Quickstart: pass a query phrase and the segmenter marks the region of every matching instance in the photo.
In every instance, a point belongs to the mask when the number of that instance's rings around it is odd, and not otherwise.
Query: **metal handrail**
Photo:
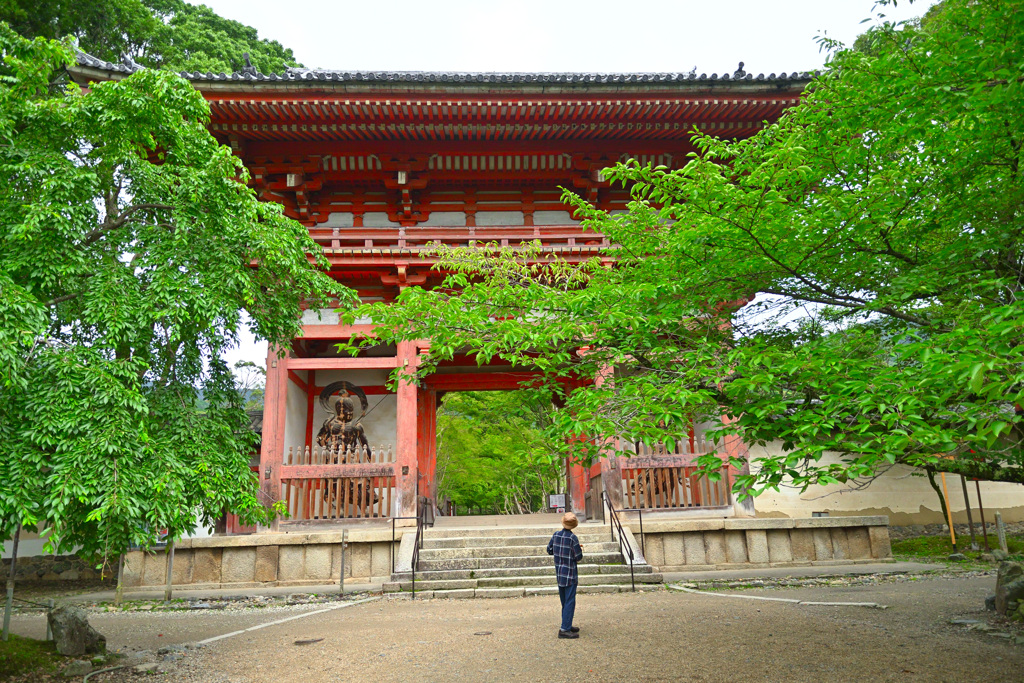
[[[414,519],[418,518],[414,516],[400,516],[391,518],[392,533],[391,552],[391,573],[395,574],[395,554],[396,532],[395,520]]]
[[[646,560],[645,537],[643,530],[643,508],[623,508],[621,512],[635,512],[639,513],[639,530],[641,538],[641,550]]]
[[[414,601],[416,592],[416,573],[418,568],[419,556],[419,552],[423,545],[423,540],[425,529],[427,526],[427,508],[430,503],[429,498],[417,496],[417,535],[416,544],[413,551],[412,566],[412,587],[411,585],[412,595],[411,597]]]
[[[607,492],[602,491],[602,497],[610,512],[612,541],[616,541],[615,533],[618,529],[618,541],[620,553],[629,559],[632,589],[635,593],[635,585],[634,566],[635,555],[629,543],[625,541],[622,526],[617,513],[608,497]]]

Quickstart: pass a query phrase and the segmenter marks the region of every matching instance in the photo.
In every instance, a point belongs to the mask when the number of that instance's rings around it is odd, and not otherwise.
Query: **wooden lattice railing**
[[[707,444],[702,440],[661,443],[651,446],[641,443],[623,443],[620,447],[634,454],[621,460],[621,469],[623,492],[623,507],[641,509],[683,509],[725,507],[731,504],[731,479],[726,469],[722,470],[723,477],[714,483],[705,477],[696,476],[697,466],[694,462],[696,458],[709,452]]]
[[[300,521],[363,518],[390,518],[395,492],[394,452],[391,447],[361,448],[344,451],[313,446],[302,449],[289,448],[281,473],[281,495],[287,506],[290,521]]]

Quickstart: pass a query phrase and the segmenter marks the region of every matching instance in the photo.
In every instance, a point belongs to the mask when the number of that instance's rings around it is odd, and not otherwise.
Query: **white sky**
[[[218,14],[257,28],[261,38],[275,39],[291,49],[304,66],[344,70],[664,72],[732,73],[743,60],[748,73],[807,71],[821,67],[828,56],[820,51],[814,37],[825,35],[849,44],[881,16],[898,21],[922,15],[934,0],[899,1],[897,6],[876,8],[874,0],[643,0],[636,2],[601,0],[521,0],[514,2],[482,0],[392,0],[388,2],[340,0],[332,1],[204,0]],[[245,359],[264,364],[267,347],[243,332],[241,345],[230,360]]]

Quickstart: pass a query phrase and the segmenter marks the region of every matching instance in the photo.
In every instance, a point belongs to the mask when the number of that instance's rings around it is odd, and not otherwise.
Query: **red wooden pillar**
[[[416,503],[418,472],[417,434],[418,428],[417,394],[418,390],[417,385],[404,379],[397,384],[397,410],[396,467],[395,482],[397,497],[397,505],[396,516],[403,517],[415,516],[417,509]],[[411,342],[399,342],[397,346],[397,360],[400,368],[404,366],[408,370],[413,370],[417,361],[416,345]]]
[[[419,389],[417,396],[417,412],[418,416],[417,433],[417,462],[419,470],[420,493],[436,501],[436,427],[437,395],[434,389]]]
[[[566,466],[567,470],[567,485],[569,496],[569,510],[575,514],[582,522],[586,517],[586,495],[588,474],[586,468],[582,464],[575,462],[570,458],[567,458]]]
[[[280,357],[281,347],[271,346],[268,350],[262,440],[259,473],[264,498],[263,502],[268,505],[280,499],[281,492],[280,479],[280,468],[283,463],[288,376],[288,359],[286,353]],[[276,518],[271,528],[276,530],[278,522]]]

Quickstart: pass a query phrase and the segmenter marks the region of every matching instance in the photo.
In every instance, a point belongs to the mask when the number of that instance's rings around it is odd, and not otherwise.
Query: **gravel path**
[[[556,639],[558,603],[555,597],[454,601],[381,600],[327,612],[223,640],[184,656],[167,679],[216,682],[353,680],[366,681],[504,681],[516,678],[532,681],[808,681],[837,680],[896,681],[1021,681],[1024,677],[1024,647],[967,626],[950,624],[951,618],[990,620],[982,606],[994,583],[993,577],[937,578],[871,585],[776,588],[741,591],[745,594],[817,600],[868,601],[890,605],[886,610],[849,607],[816,607],[659,591],[641,593],[580,596],[576,619],[583,631],[578,641]],[[92,619],[114,647],[157,647],[166,641],[181,642],[269,621],[322,606],[308,605],[269,610],[175,613],[96,614]],[[93,677],[93,681],[129,681],[133,675],[122,673]],[[313,644],[295,645],[295,640],[324,638]]]

